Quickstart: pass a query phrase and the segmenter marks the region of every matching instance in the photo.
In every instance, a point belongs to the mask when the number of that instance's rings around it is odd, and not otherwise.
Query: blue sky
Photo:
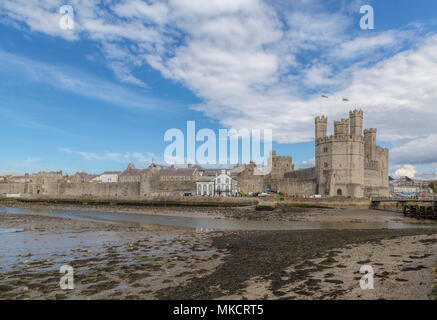
[[[196,120],[196,129],[209,128],[217,132],[219,128],[273,129],[274,150],[283,155],[291,155],[297,167],[311,166],[314,155],[313,132],[314,116],[322,112],[328,116],[330,131],[334,119],[347,117],[349,109],[359,107],[365,111],[365,126],[378,128],[378,143],[391,149],[391,173],[437,179],[437,129],[431,124],[436,123],[437,80],[437,2],[429,0],[340,1],[302,0],[289,1],[233,0],[103,1],[5,0],[0,3],[0,104],[2,147],[0,174],[53,170],[98,172],[124,169],[131,160],[139,167],[147,166],[152,159],[162,163],[166,143],[162,140],[167,129],[178,128],[185,132],[187,120]],[[74,8],[75,29],[65,31],[59,27],[59,8],[67,2]],[[367,4],[374,8],[375,26],[373,30],[360,30],[360,7]],[[350,98],[350,103],[341,102],[342,97]],[[329,99],[320,99],[321,94],[329,95]]]

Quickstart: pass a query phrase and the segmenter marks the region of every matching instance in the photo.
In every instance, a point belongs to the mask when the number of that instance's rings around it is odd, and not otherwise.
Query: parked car
[[[313,194],[315,195],[311,195],[310,198],[322,198],[322,196],[318,194]]]
[[[266,189],[265,192],[270,193],[277,193],[277,190],[270,189]]]
[[[268,196],[268,194],[264,192],[260,193],[259,192],[258,197],[264,197]]]

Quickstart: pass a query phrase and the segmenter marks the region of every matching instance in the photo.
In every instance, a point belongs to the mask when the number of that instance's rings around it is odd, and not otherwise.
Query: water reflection
[[[147,228],[160,230],[185,229],[192,229],[198,232],[208,232],[214,230],[298,230],[321,229],[375,229],[428,228],[432,226],[427,225],[412,224],[400,222],[315,222],[293,221],[287,222],[246,220],[218,219],[202,217],[191,217],[148,215],[132,213],[105,212],[97,211],[65,210],[23,209],[23,208],[0,208],[0,212],[8,212],[22,214],[40,214],[88,221],[101,222],[116,224],[131,224],[140,225]]]

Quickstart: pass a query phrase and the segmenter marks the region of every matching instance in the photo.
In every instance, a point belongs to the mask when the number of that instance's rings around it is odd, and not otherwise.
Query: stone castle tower
[[[271,151],[270,154],[269,158],[267,159],[268,163],[268,167],[272,169],[271,170],[269,176],[269,177],[273,179],[280,179],[284,178],[284,174],[287,172],[294,171],[294,165],[292,161],[292,157],[290,156],[278,156],[275,151]]]
[[[316,192],[321,195],[332,196],[338,195],[352,197],[360,197],[376,195],[381,196],[388,195],[388,149],[376,146],[376,129],[366,129],[363,136],[363,110],[354,110],[349,112],[349,118],[334,122],[334,135],[327,136],[327,119],[324,115],[315,118],[315,143],[316,177],[317,183]]]

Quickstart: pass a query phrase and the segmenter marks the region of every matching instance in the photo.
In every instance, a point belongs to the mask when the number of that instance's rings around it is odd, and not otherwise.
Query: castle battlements
[[[355,109],[349,112],[349,117],[333,121],[334,134],[327,136],[327,119],[324,115],[315,118],[316,129],[315,141],[316,147],[315,158],[317,182],[317,192],[322,195],[334,196],[339,195],[357,197],[373,195],[385,195],[388,191],[388,149],[376,145],[376,139],[377,129],[373,128],[363,129],[363,111]]]
[[[315,122],[323,121],[327,121],[328,118],[326,116],[322,115],[320,116],[316,116],[315,118]]]
[[[317,145],[334,142],[363,142],[364,140],[363,136],[357,136],[351,135],[347,134],[349,135],[331,135],[324,137],[320,138],[315,141]]]
[[[371,133],[375,134],[377,133],[377,129],[375,128],[367,128],[369,129],[365,129],[364,132],[365,136],[367,134],[373,134]]]
[[[349,112],[350,117],[356,116],[360,116],[363,117],[363,112],[360,108],[360,110],[354,109],[354,110]]]

